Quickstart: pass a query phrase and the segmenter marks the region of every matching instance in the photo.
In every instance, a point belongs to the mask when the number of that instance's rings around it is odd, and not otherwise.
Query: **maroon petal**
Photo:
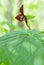
[[[18,14],[20,15],[16,16],[16,19],[21,22],[23,21],[23,16],[24,18],[23,14]]]
[[[23,8],[23,4],[20,8],[21,15],[22,13],[24,16]]]

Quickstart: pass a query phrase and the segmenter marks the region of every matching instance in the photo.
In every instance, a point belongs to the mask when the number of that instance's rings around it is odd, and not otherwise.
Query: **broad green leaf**
[[[25,30],[21,30],[23,31],[18,31],[12,32],[4,36],[0,37],[0,65],[44,65],[44,34],[43,34],[38,31],[33,31]]]

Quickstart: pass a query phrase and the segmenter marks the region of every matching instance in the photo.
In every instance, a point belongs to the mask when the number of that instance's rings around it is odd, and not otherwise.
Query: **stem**
[[[25,17],[25,21],[27,26],[29,29],[30,31],[31,29],[30,24],[29,26],[27,20],[26,16],[23,17]]]
[[[31,30],[30,26],[26,23],[26,24],[29,29],[30,30]]]
[[[30,25],[28,25],[27,19],[25,15],[25,20],[26,24],[30,31],[31,36],[32,35],[32,31]]]

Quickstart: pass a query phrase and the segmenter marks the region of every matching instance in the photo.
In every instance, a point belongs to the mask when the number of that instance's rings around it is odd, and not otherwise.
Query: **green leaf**
[[[0,37],[0,61],[1,65],[44,65],[44,34],[43,34],[38,31],[34,32],[35,31],[23,30],[21,31],[16,31],[8,34],[4,36]],[[32,35],[31,33],[32,31]]]
[[[33,15],[27,15],[27,19],[34,19],[36,17]]]

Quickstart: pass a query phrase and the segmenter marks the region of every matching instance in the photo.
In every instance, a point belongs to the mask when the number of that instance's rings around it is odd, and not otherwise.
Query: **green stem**
[[[26,24],[29,29],[30,31],[31,29],[30,27],[27,22]]]
[[[28,25],[28,22],[26,16],[25,17],[25,22],[30,31],[31,36],[32,35],[32,31],[30,25]]]

